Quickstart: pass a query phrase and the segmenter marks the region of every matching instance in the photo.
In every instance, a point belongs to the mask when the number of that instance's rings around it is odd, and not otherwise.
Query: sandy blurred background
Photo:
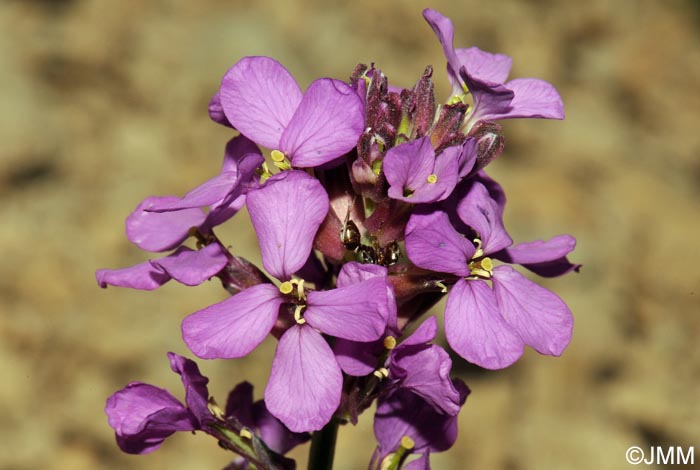
[[[93,275],[95,268],[128,266],[146,259],[123,235],[123,218],[147,195],[181,194],[218,172],[229,130],[209,122],[205,109],[225,70],[243,55],[268,54],[286,64],[304,88],[317,76],[348,77],[356,63],[376,61],[394,85],[411,86],[427,64],[434,64],[439,99],[448,93],[442,50],[420,15],[425,3],[358,0],[348,3],[140,0],[5,0],[0,3],[0,311],[0,469],[221,469],[230,458],[209,436],[176,435],[154,454],[134,458],[119,452],[102,410],[106,396],[134,379],[169,388],[177,397],[183,395],[179,380],[168,368],[166,350],[190,355],[179,337],[181,318],[226,296],[215,281],[193,289],[172,283],[153,293],[97,287]],[[474,390],[460,417],[460,437],[453,450],[433,457],[435,469],[624,469],[628,446],[700,446],[700,346],[700,271],[700,133],[697,126],[700,107],[700,8],[695,1],[533,2],[435,1],[431,5],[454,19],[457,45],[507,53],[515,58],[512,76],[538,76],[555,84],[565,100],[567,119],[562,122],[527,121],[506,123],[506,152],[490,169],[509,194],[506,222],[515,239],[523,241],[570,232],[580,240],[573,259],[586,265],[580,274],[544,282],[567,300],[576,317],[574,340],[560,360],[529,352],[512,368],[485,373],[456,360],[455,368]],[[201,369],[212,379],[211,393],[223,403],[228,389],[243,378],[254,383],[261,397],[275,343],[269,340],[251,356],[238,361],[201,361]],[[336,469],[365,468],[373,447],[369,414],[358,427],[341,429]],[[243,216],[220,232],[223,239],[258,261],[256,242]],[[294,455],[305,469],[306,446]]]

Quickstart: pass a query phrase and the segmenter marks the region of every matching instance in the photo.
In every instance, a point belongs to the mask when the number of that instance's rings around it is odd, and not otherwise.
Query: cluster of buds
[[[562,102],[553,86],[539,79],[507,79],[512,59],[473,48],[454,49],[452,22],[429,8],[423,14],[443,46],[453,93],[441,104],[436,101],[430,66],[410,90],[394,87],[377,67],[358,64],[348,82],[325,78],[314,81],[304,93],[281,63],[266,57],[245,57],[228,70],[208,109],[211,119],[240,133],[227,144],[221,173],[181,197],[147,197],[126,220],[128,240],[147,251],[172,253],[129,268],[97,271],[98,284],[153,290],[172,279],[192,287],[216,276],[231,296],[184,318],[182,336],[191,353],[202,359],[234,359],[250,355],[270,334],[279,340],[262,401],[253,403],[251,386],[244,382],[234,388],[224,411],[207,395],[206,380],[192,361],[170,353],[171,368],[181,375],[186,389],[185,405],[161,388],[134,382],[109,398],[106,410],[122,450],[132,453],[150,452],[175,431],[201,430],[218,438],[224,447],[241,455],[229,468],[292,468],[294,463],[282,455],[329,424],[356,423],[359,415],[377,401],[374,429],[378,444],[370,460],[370,469],[429,468],[429,453],[447,450],[456,440],[458,414],[470,391],[461,380],[450,377],[452,362],[446,350],[433,343],[439,329],[435,316],[422,317],[447,293],[444,321],[446,339],[453,351],[467,361],[488,369],[503,369],[518,360],[527,344],[543,355],[560,355],[571,340],[573,315],[560,297],[526,278],[510,265],[519,265],[541,276],[554,277],[579,268],[566,259],[576,243],[570,235],[514,245],[503,224],[505,192],[484,170],[505,148],[498,120],[510,118],[564,118]],[[259,242],[264,270],[230,252],[214,231],[246,205]],[[194,249],[183,244],[193,237]]]

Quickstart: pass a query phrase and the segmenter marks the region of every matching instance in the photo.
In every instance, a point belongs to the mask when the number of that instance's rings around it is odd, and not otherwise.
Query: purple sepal
[[[331,418],[340,404],[343,378],[341,371],[330,347],[322,335],[307,325],[295,325],[286,331],[281,338],[276,350],[268,383],[264,395],[268,410],[291,430],[295,432],[319,431]]]
[[[144,199],[126,219],[126,235],[130,241],[143,250],[155,252],[167,251],[178,246],[189,236],[189,232],[192,227],[197,227],[206,219],[206,214],[199,208],[192,208],[175,212],[167,212],[161,213],[149,211],[150,208],[177,202],[179,198],[172,196],[164,197],[151,197]]]
[[[582,265],[570,263],[566,256],[576,247],[576,238],[565,234],[556,236],[547,241],[538,240],[526,243],[521,243],[507,248],[493,255],[493,257],[507,263],[518,264],[543,277],[556,277],[567,273],[573,270],[578,271]]]
[[[233,127],[226,117],[223,108],[221,104],[220,93],[217,91],[212,97],[209,103],[208,107],[208,111],[210,119],[215,122],[222,125],[233,128]]]
[[[315,234],[323,221],[329,209],[329,199],[325,190],[318,180],[301,171],[284,171],[270,178],[261,188],[250,191],[247,196],[247,204],[252,223],[258,237],[264,267],[271,274],[281,280],[287,280],[304,265],[310,255]]]
[[[183,404],[166,390],[147,384],[134,382],[110,396],[107,400],[105,408],[109,424],[115,431],[117,443],[122,451],[132,454],[143,454],[151,452],[157,449],[167,437],[178,431],[192,431],[197,429],[191,415]]]
[[[161,270],[177,281],[185,285],[192,286],[198,285],[209,279],[223,269],[226,265],[228,261],[227,255],[218,243],[213,243],[198,250],[193,250],[183,245],[170,255],[159,259],[149,261],[153,267]]]

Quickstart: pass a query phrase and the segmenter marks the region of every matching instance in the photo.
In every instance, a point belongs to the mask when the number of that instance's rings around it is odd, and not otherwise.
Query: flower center
[[[468,266],[470,270],[470,278],[491,279],[493,272],[493,262],[491,258],[484,256],[484,252],[482,248],[482,243],[480,239],[476,237],[473,241],[476,246],[476,249],[471,261],[469,262]]]
[[[302,316],[303,311],[306,307],[305,300],[306,302],[306,296],[304,286],[304,279],[292,279],[292,280],[281,283],[278,290],[284,295],[292,297],[291,303],[295,305],[294,318],[297,324],[301,325],[307,322]]]

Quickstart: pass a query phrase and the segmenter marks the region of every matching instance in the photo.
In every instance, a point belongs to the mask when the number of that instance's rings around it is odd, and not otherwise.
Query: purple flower
[[[188,193],[182,199],[173,196],[159,197],[150,197],[141,202],[126,220],[126,233],[129,240],[141,249],[158,252],[180,247],[172,254],[130,267],[116,270],[102,269],[96,272],[97,283],[103,288],[109,285],[146,290],[154,290],[172,279],[189,286],[198,285],[215,275],[225,267],[228,261],[227,252],[217,243],[212,243],[198,250],[193,250],[185,246],[179,246],[191,235],[193,227],[203,234],[209,234],[212,228],[234,215],[244,205],[246,192],[256,185],[255,170],[263,161],[259,151],[253,142],[242,135],[231,140],[227,145],[221,173]],[[201,207],[210,206],[209,214],[205,214]]]
[[[190,431],[199,430],[214,419],[207,407],[208,391],[206,386],[208,379],[202,376],[196,364],[190,360],[172,353],[168,353],[172,370],[180,375],[186,391],[186,405],[184,405],[166,390],[147,384],[136,382],[131,383],[108,398],[105,409],[110,426],[115,430],[117,443],[124,452],[135,454],[149,453],[158,448],[166,438],[178,431]]]
[[[441,413],[419,396],[406,389],[397,389],[388,396],[379,399],[374,422],[374,432],[379,445],[372,458],[370,469],[386,468],[381,463],[403,458],[409,453],[421,455],[418,463],[412,463],[405,468],[429,468],[428,459],[430,452],[440,452],[449,449],[454,443],[457,437],[458,420],[456,414],[452,415]],[[458,407],[463,406],[470,391],[460,379],[454,379],[453,384],[459,395]]]
[[[351,87],[341,81],[325,78],[314,81],[303,95],[292,75],[279,62],[267,57],[245,57],[235,64],[223,77],[219,94],[220,102],[226,117],[235,128],[260,145],[280,152],[297,168],[315,167],[329,162],[353,149],[364,127],[364,114],[362,100]]]
[[[434,150],[429,137],[424,137],[417,140],[404,143],[390,149],[384,158],[382,167],[390,186],[388,192],[389,197],[411,203],[428,203],[443,200],[449,196],[457,184],[460,171],[460,156],[462,152],[462,146],[448,147],[436,157]]]
[[[530,281],[509,266],[494,266],[490,255],[503,261],[520,260],[536,268],[545,266],[544,271],[551,273],[562,273],[577,267],[566,260],[566,255],[575,247],[575,239],[567,235],[556,237],[548,242],[535,242],[509,248],[512,242],[502,223],[502,208],[481,182],[475,181],[456,206],[457,224],[463,232],[459,233],[453,226],[447,213],[439,210],[427,213],[413,213],[406,228],[406,251],[412,262],[422,268],[459,276],[448,297],[445,312],[445,326],[447,341],[458,354],[469,361],[489,369],[500,369],[512,364],[522,355],[525,345],[529,345],[542,354],[560,355],[571,340],[573,318],[566,304],[554,293]],[[474,235],[474,245],[461,233]],[[486,282],[491,280],[492,288]]]
[[[465,124],[465,129],[471,129],[478,121],[491,121],[503,119],[526,118],[564,119],[564,112],[561,97],[553,86],[547,82],[539,79],[529,78],[516,79],[506,82],[512,63],[511,57],[501,54],[491,54],[474,47],[463,49],[453,49],[454,30],[451,20],[433,9],[427,9],[422,13],[436,34],[441,44],[447,60],[447,72],[453,87],[453,96],[461,97],[470,92],[473,98],[473,107]]]
[[[302,280],[292,280],[292,275],[303,266],[310,255],[313,239],[329,208],[328,196],[318,181],[301,171],[287,171],[274,176],[262,187],[248,193],[248,204],[252,222],[258,236],[264,265],[267,271],[283,282],[279,287],[269,284],[260,284],[249,288],[219,303],[188,316],[182,323],[183,338],[190,349],[198,356],[204,358],[233,358],[245,356],[263,341],[278,320],[293,322],[280,339],[272,366],[271,376],[265,391],[265,400],[269,411],[293,431],[300,432],[319,429],[328,422],[338,406],[342,387],[342,373],[330,347],[321,333],[356,341],[373,341],[384,332],[389,312],[386,278],[377,277],[328,291],[307,291]]]

